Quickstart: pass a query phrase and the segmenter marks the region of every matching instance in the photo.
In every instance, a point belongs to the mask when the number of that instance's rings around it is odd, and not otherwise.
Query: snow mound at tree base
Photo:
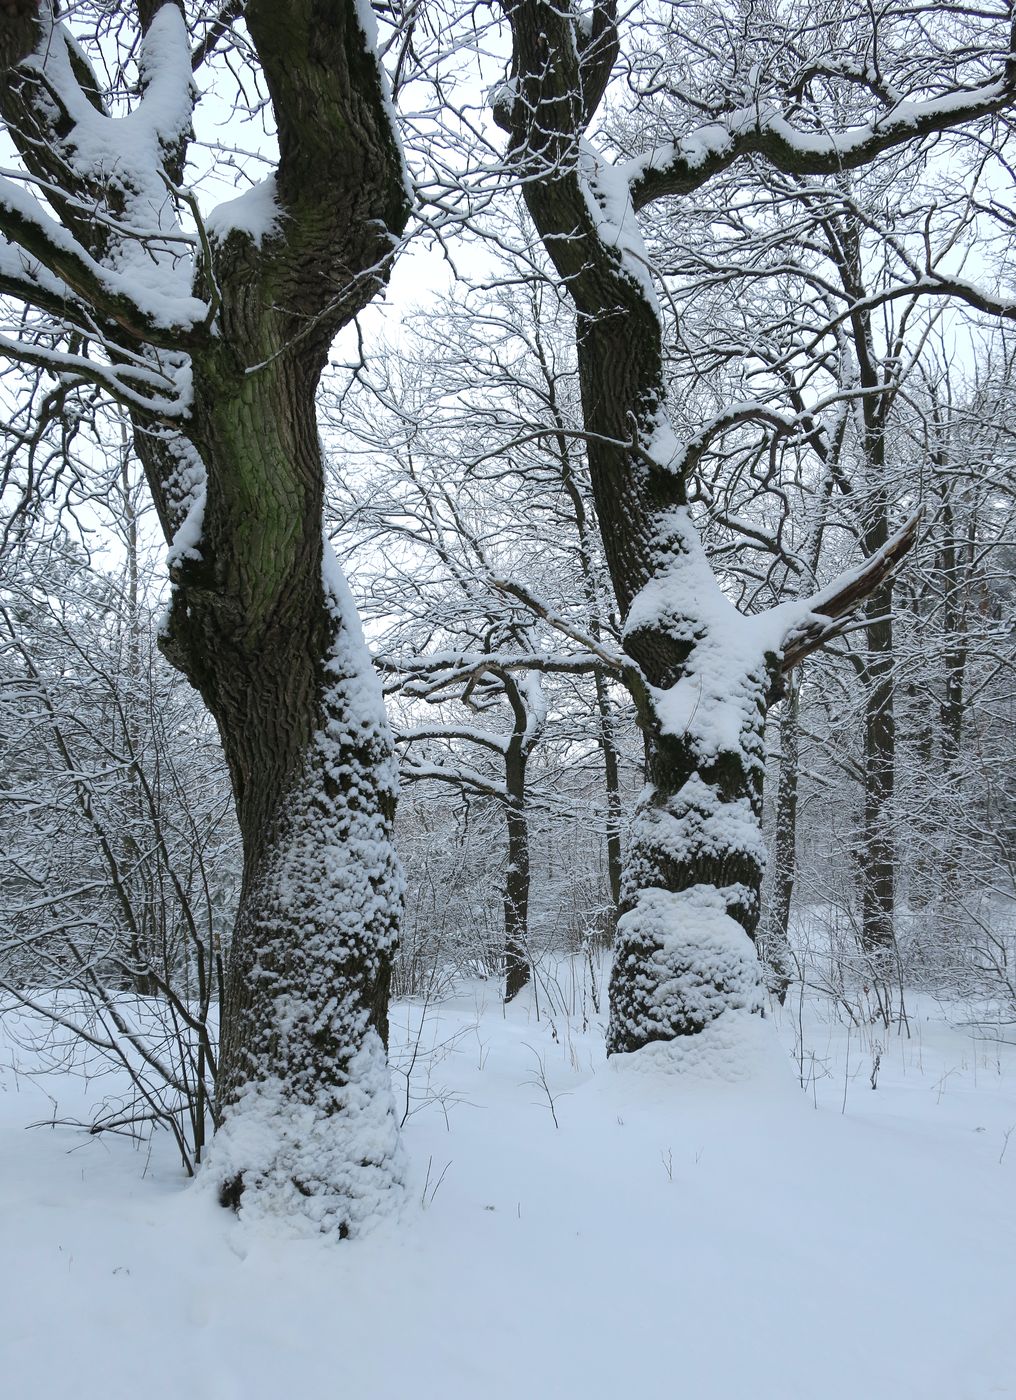
[[[758,1014],[741,1008],[723,1012],[698,1033],[651,1043],[635,1051],[611,1055],[607,1065],[614,1074],[625,1075],[679,1077],[682,1087],[699,1084],[712,1089],[719,1085],[749,1086],[755,1091],[764,1088],[768,1097],[775,1094],[794,1100],[800,1100],[800,1091],[795,1082],[792,1067],[771,1023]]]
[[[720,1017],[732,1012],[761,1012],[763,1000],[757,951],[743,928],[728,912],[728,896],[722,891],[701,885],[676,892],[653,888],[639,890],[634,905],[618,919],[611,989],[611,1018],[607,1050],[626,1053],[642,1045],[696,1038]]]
[[[270,1233],[291,1237],[328,1235],[346,1239],[366,1234],[399,1205],[404,1181],[404,1167],[386,1061],[379,1039],[371,1035],[351,1062],[347,1084],[322,1090],[319,1103],[300,1103],[287,1098],[279,1081],[248,1085],[240,1099],[229,1108],[224,1124],[216,1134],[198,1185],[217,1195],[222,1205],[234,1207],[246,1223],[266,1224]]]

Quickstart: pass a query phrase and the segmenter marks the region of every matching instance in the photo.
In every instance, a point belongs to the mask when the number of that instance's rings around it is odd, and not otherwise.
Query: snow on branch
[[[457,787],[467,789],[477,794],[507,801],[507,786],[459,762],[448,766],[412,759],[404,759],[400,765],[400,778],[407,781],[418,780],[441,781]]]
[[[507,750],[508,742],[506,737],[492,731],[466,726],[447,724],[432,724],[415,726],[399,730],[397,737],[400,742],[411,743],[433,739],[458,740],[489,748],[501,754]]]
[[[22,335],[3,343],[4,353],[20,362],[102,387],[126,405],[167,421],[187,410],[189,388],[181,356],[207,341],[216,307],[192,293],[196,255],[200,240],[182,230],[178,206],[193,203],[177,183],[190,133],[194,96],[187,29],[181,9],[172,3],[154,7],[137,51],[139,91],[129,110],[116,115],[107,108],[88,57],[48,5],[38,6],[25,22],[5,29],[0,54],[5,69],[0,108],[24,169],[0,173],[0,291],[51,320],[53,331],[72,337],[71,354],[53,350],[50,336]],[[172,368],[161,363],[159,351],[171,352]]]
[[[31,342],[0,337],[0,356],[47,371],[55,375],[72,377],[75,382],[92,384],[105,389],[115,398],[156,418],[171,422],[179,417],[186,401],[186,393],[178,391],[178,382],[154,368],[126,365],[111,366],[78,354],[60,352]]]
[[[604,669],[604,661],[599,655],[588,653],[559,653],[513,652],[483,653],[450,651],[409,658],[375,657],[375,663],[381,672],[402,673],[408,677],[395,688],[409,697],[426,698],[438,690],[463,684],[496,668],[501,671],[531,671],[567,674],[582,674]]]
[[[189,239],[179,227],[168,170],[178,164],[190,132],[194,96],[187,33],[182,13],[172,4],[160,6],[142,38],[138,59],[140,95],[128,113],[114,117],[97,101],[94,76],[85,56],[45,6],[36,27],[36,47],[16,65],[3,109],[34,180],[62,219],[58,224],[16,180],[0,180],[0,230],[132,336],[155,343],[173,342],[174,347],[207,317],[207,306],[191,295]]]
[[[904,144],[1004,110],[1016,97],[1016,74],[1009,63],[1003,75],[989,83],[974,88],[964,88],[924,101],[896,101],[864,124],[837,132],[804,131],[792,124],[774,102],[752,102],[620,166],[630,185],[635,210],[665,196],[690,194],[743,156],[760,155],[776,168],[791,175],[833,175],[865,165],[879,155]]]
[[[136,340],[166,348],[184,349],[205,329],[208,305],[189,295],[181,296],[178,288],[170,292],[133,271],[120,272],[93,259],[59,223],[47,216],[39,202],[14,180],[0,176],[0,232],[5,240],[0,245],[0,266],[11,263],[11,253],[20,251],[30,263],[39,264],[53,276],[32,275],[26,268],[21,286],[12,284],[8,290],[37,304],[40,291],[56,295],[59,287],[88,303],[99,315],[110,320]],[[144,239],[160,235],[145,233]]]
[[[809,614],[792,624],[785,636],[782,649],[782,671],[786,673],[844,631],[851,612],[891,574],[915,542],[922,513],[916,511],[891,538],[856,569],[841,575],[818,593],[798,604],[786,604],[772,611],[776,613],[789,608]]]
[[[600,658],[604,670],[619,674],[629,665],[628,659],[618,651],[608,647],[556,611],[552,606],[527,587],[516,582],[501,578],[491,578],[490,583],[495,589],[520,601],[533,613],[545,621],[553,628],[577,643],[586,651]]]

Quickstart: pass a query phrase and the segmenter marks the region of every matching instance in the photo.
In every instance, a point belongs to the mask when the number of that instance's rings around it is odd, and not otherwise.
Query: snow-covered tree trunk
[[[719,591],[685,508],[677,507],[662,523],[659,568],[627,608],[625,645],[649,683],[637,696],[640,722],[646,737],[646,785],[632,822],[612,976],[609,1050],[631,1050],[654,1040],[699,1032],[726,1009],[758,1010],[762,1006],[758,963],[753,945],[765,857],[761,826],[765,715],[777,660],[775,643],[769,653]]]
[[[510,744],[506,757],[506,781],[507,799],[505,810],[507,833],[507,859],[504,896],[505,948],[505,1002],[512,1001],[529,982],[531,977],[531,956],[529,948],[529,900],[531,883],[528,820],[526,805],[525,754],[514,752]]]
[[[343,579],[323,540],[323,473],[315,411],[315,390],[333,338],[382,287],[409,210],[405,178],[368,8],[349,0],[323,8],[309,0],[249,0],[243,16],[278,127],[279,162],[273,175],[205,218],[188,241],[176,212],[194,199],[181,189],[193,105],[192,56],[181,6],[139,3],[141,95],[127,116],[111,115],[85,56],[46,4],[21,6],[0,21],[0,55],[12,72],[2,111],[29,174],[47,181],[60,226],[10,180],[1,191],[0,229],[22,258],[18,275],[4,258],[4,290],[53,315],[96,338],[110,367],[77,348],[60,362],[65,372],[105,386],[131,410],[136,444],[170,549],[173,602],[161,644],[199,690],[219,725],[244,843],[244,883],[227,970],[218,1092],[221,1128],[208,1162],[224,1202],[297,1217],[340,1235],[353,1233],[377,1213],[398,1175],[395,1119],[385,1063],[389,963],[401,905],[401,879],[391,845],[396,770],[381,700]],[[44,352],[25,345],[15,352],[35,364]]]
[[[612,976],[608,1052],[626,1051],[700,1030],[728,1010],[762,1008],[759,967],[752,939],[757,925],[764,852],[760,826],[764,721],[793,629],[810,608],[746,618],[722,595],[688,510],[687,476],[710,437],[679,445],[667,419],[662,318],[637,221],[638,208],[667,195],[690,193],[743,154],[763,155],[784,169],[817,174],[860,164],[891,146],[958,120],[956,102],[915,106],[905,121],[875,122],[839,137],[799,139],[778,105],[756,100],[744,111],[721,110],[703,128],[620,167],[602,156],[584,136],[609,81],[618,48],[616,4],[606,0],[582,15],[574,4],[553,5],[544,0],[504,0],[514,44],[510,79],[493,97],[495,119],[510,137],[509,155],[535,228],[575,307],[579,372],[592,488],[631,667],[628,678],[645,738],[647,782],[632,823]],[[858,593],[857,580],[826,601],[833,610],[853,605],[884,578],[899,543],[889,542]],[[975,109],[994,110],[1008,98],[1005,82],[968,97]],[[743,405],[722,421],[740,421]]]
[[[209,470],[197,544],[175,537],[173,599],[161,646],[198,688],[216,719],[229,765],[244,848],[244,879],[225,980],[219,1090],[222,1125],[209,1158],[225,1201],[310,1217],[344,1235],[375,1214],[396,1170],[395,1129],[385,1066],[388,984],[403,890],[392,844],[397,774],[380,692],[346,586],[322,530],[323,472],[314,418],[313,379],[300,356],[281,355],[246,404],[214,389],[196,400],[188,435]],[[247,350],[250,361],[264,358],[260,345]]]
[[[532,962],[529,937],[529,911],[531,876],[527,782],[528,759],[545,723],[546,706],[539,680],[534,676],[516,677],[506,671],[502,676],[505,694],[513,714],[513,729],[505,748],[505,813],[507,832],[507,858],[504,898],[505,924],[505,1002],[511,1001],[530,982]]]
[[[224,1201],[251,1191],[274,1211],[305,1215],[344,1236],[382,1210],[397,1167],[396,1121],[392,1113],[385,1055],[390,964],[401,906],[401,878],[392,843],[397,773],[377,684],[343,580],[326,564],[326,587],[313,589],[321,618],[314,635],[322,651],[304,646],[264,678],[246,676],[226,704],[242,699],[229,744],[245,845],[244,885],[227,974],[220,1077],[224,1122],[212,1150]],[[297,696],[298,675],[309,691]]]
[[[632,823],[616,938],[608,1051],[622,1051],[701,1030],[726,1009],[761,1007],[758,963],[750,937],[757,920],[763,853],[759,822],[762,779],[762,731],[771,676],[764,648],[744,649],[731,631],[743,621],[717,587],[687,509],[685,482],[665,413],[662,327],[626,184],[581,138],[596,70],[605,82],[616,47],[608,26],[590,30],[584,48],[594,56],[582,78],[575,18],[534,2],[509,8],[516,46],[513,108],[498,114],[513,136],[527,207],[577,308],[580,381],[592,484],[608,565],[624,625],[624,647],[639,669],[636,702],[645,737],[647,784]]]
[[[775,814],[768,894],[760,940],[760,949],[770,989],[782,1005],[794,975],[793,961],[789,940],[790,919],[796,872],[798,790],[800,751],[800,677],[790,677],[780,719],[779,763]]]

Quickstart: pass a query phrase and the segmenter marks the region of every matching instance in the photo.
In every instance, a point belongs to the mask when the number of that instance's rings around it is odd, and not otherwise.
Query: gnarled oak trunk
[[[194,96],[190,73],[205,51],[191,52],[182,4],[141,0],[124,18],[140,30],[140,92],[127,119],[104,101],[102,83],[49,4],[22,3],[0,18],[0,65],[11,70],[0,105],[27,172],[44,182],[62,227],[18,196],[0,198],[0,230],[24,250],[23,295],[79,346],[83,333],[101,342],[102,356],[75,352],[61,363],[109,389],[131,411],[138,450],[170,550],[173,596],[162,648],[199,689],[218,726],[230,770],[244,849],[244,879],[226,975],[217,1113],[221,1123],[207,1165],[227,1203],[292,1216],[345,1236],[376,1216],[399,1176],[395,1119],[385,1060],[389,966],[401,905],[402,881],[391,843],[396,774],[383,706],[344,580],[323,537],[323,480],[314,396],[333,338],[383,287],[408,213],[406,180],[368,10],[352,0],[255,0],[223,11],[222,26],[242,7],[259,94],[266,86],[278,133],[279,160],[273,176],[203,221],[196,247],[178,225],[177,207],[194,200],[182,187]]]

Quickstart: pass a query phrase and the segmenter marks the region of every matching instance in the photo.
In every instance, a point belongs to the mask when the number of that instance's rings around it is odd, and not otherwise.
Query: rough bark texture
[[[608,1052],[626,1051],[700,1030],[725,1011],[760,1009],[759,972],[754,946],[764,854],[760,829],[764,721],[788,645],[797,660],[832,635],[826,625],[791,638],[739,615],[718,588],[687,508],[686,481],[693,452],[679,450],[666,416],[663,329],[634,211],[660,195],[691,192],[742,154],[764,154],[782,168],[813,174],[859,164],[914,134],[948,125],[956,114],[929,108],[904,133],[892,120],[846,146],[788,142],[785,129],[757,112],[753,121],[739,119],[721,140],[713,123],[706,155],[698,142],[677,143],[630,181],[583,139],[618,51],[616,4],[603,0],[579,21],[577,7],[540,0],[502,0],[514,39],[511,81],[495,101],[495,118],[510,137],[510,152],[529,213],[575,310],[580,386],[592,488],[631,667],[628,676],[646,745],[648,783],[634,817],[623,881],[612,981]],[[883,550],[871,575],[830,604],[827,616],[836,617],[881,583],[894,560]],[[998,110],[1002,91],[993,87],[983,95],[984,110]]]
[[[381,99],[378,73],[351,6],[250,4],[245,14],[281,121],[278,199],[288,215],[283,228],[256,248],[242,231],[215,245],[212,272],[222,300],[220,340],[193,358],[195,393],[188,435],[209,470],[199,559],[178,564],[166,649],[201,691],[219,726],[231,771],[245,853],[244,883],[228,968],[220,1075],[225,1124],[219,1155],[225,1200],[253,1186],[345,1234],[376,1211],[393,1168],[395,1139],[384,1068],[390,963],[400,909],[401,883],[391,844],[396,776],[389,737],[355,615],[339,580],[329,588],[322,540],[323,476],[315,409],[316,385],[334,335],[379,289],[406,213],[399,158]],[[280,1150],[245,1140],[267,1119],[280,1115],[292,1124]]]
[[[597,672],[594,677],[598,722],[598,741],[603,760],[604,784],[607,802],[607,830],[606,841],[608,886],[611,902],[609,932],[613,932],[621,902],[623,873],[622,820],[622,803],[620,786],[619,757],[613,711],[606,682],[601,673]]]
[[[218,1094],[223,1126],[210,1154],[224,1203],[296,1215],[345,1236],[382,1210],[387,1189],[398,1179],[396,1130],[385,1061],[389,967],[401,904],[401,878],[391,846],[396,771],[380,696],[344,582],[323,539],[323,475],[314,397],[332,338],[382,287],[408,213],[402,166],[376,59],[352,0],[249,0],[244,19],[271,97],[281,149],[273,186],[278,219],[255,233],[225,223],[214,230],[194,263],[193,295],[209,301],[214,317],[175,339],[102,292],[97,308],[110,342],[130,344],[162,373],[186,373],[193,388],[174,421],[132,405],[136,444],[171,551],[172,603],[162,648],[199,690],[216,720],[231,774],[244,850],[244,879],[226,978]],[[187,133],[161,143],[157,169],[126,170],[120,189],[68,184],[78,145],[72,111],[81,91],[101,115],[100,85],[73,50],[74,82],[64,111],[37,78],[66,40],[37,7],[22,6],[0,22],[0,57],[20,67],[3,95],[3,114],[28,168],[67,191],[52,203],[92,259],[115,258],[130,236],[111,233],[109,219],[151,225],[151,210],[131,211],[134,190],[182,177]],[[163,20],[172,7],[145,2],[137,13],[143,30],[160,23],[160,44],[187,42],[179,19]],[[101,208],[108,222],[91,221],[77,200]]]
[[[531,976],[531,959],[529,950],[528,919],[530,884],[530,862],[527,818],[525,804],[525,757],[512,754],[510,750],[505,759],[508,797],[505,811],[507,830],[507,861],[504,900],[505,940],[505,1002],[510,1002],[529,983]]]
[[[504,897],[505,951],[505,1003],[510,1001],[530,982],[532,960],[529,942],[529,906],[531,875],[526,781],[528,758],[540,729],[539,719],[531,711],[519,681],[507,671],[500,674],[506,697],[513,712],[513,728],[505,752],[505,814],[507,833],[507,860]],[[539,683],[530,678],[529,685]]]
[[[634,822],[622,888],[611,998],[608,1050],[632,1050],[648,1042],[696,1032],[726,1008],[758,1005],[757,961],[748,937],[757,922],[762,853],[757,824],[761,795],[761,744],[768,676],[765,665],[747,668],[733,744],[712,754],[696,728],[672,732],[665,717],[669,690],[693,672],[696,648],[708,641],[709,626],[698,614],[697,586],[709,571],[685,509],[684,480],[653,441],[665,421],[662,330],[649,288],[601,234],[596,201],[596,156],[580,143],[596,82],[591,60],[617,51],[611,10],[598,7],[588,39],[577,38],[574,15],[533,0],[507,6],[514,39],[513,79],[518,98],[498,119],[510,132],[528,209],[576,309],[579,374],[592,486],[610,575],[625,629],[625,647],[642,675],[635,694],[647,747],[647,788]],[[666,585],[661,608],[634,606],[656,582]]]

